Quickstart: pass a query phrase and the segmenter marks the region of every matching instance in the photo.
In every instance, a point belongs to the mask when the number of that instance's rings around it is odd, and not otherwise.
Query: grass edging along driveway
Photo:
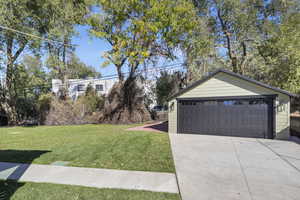
[[[42,183],[32,183],[28,182],[26,183],[10,181],[0,181],[0,198],[14,200],[52,200],[56,199],[73,200],[117,200],[115,199],[122,200],[180,200],[179,194],[174,194],[154,192],[142,191],[130,190],[108,189],[102,189],[83,187],[78,186],[62,185]]]
[[[151,132],[137,131],[125,131],[133,125],[113,125],[104,124],[100,125],[57,126],[24,127],[0,128],[0,162],[6,162],[25,163],[48,164],[58,161],[64,161],[69,162],[67,166],[102,168],[132,170],[147,171],[170,172],[174,172],[174,168],[170,146],[169,139],[167,134]]]

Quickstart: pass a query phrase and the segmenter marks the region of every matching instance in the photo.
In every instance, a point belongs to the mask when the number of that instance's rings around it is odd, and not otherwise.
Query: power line
[[[50,39],[41,37],[39,36],[28,33],[23,32],[15,29],[11,28],[1,25],[0,24],[0,28],[3,29],[14,32],[25,35],[38,39],[46,41],[50,43],[60,43],[66,46],[72,47],[77,45],[72,45],[64,43],[63,41]]]
[[[177,64],[177,66],[173,65],[168,67],[163,66],[151,68],[150,69],[137,71],[137,73],[146,72],[156,72],[154,71],[158,72],[166,70],[179,69],[181,66]],[[95,79],[90,79],[92,80],[87,79],[83,80],[75,80],[72,82],[80,83],[89,81],[94,80],[105,80],[103,81],[107,80],[116,79],[118,78],[118,74],[113,74],[105,76]],[[126,75],[130,73],[131,72],[126,72],[121,74]],[[60,86],[63,84],[57,84],[56,85]]]
[[[178,64],[174,64],[162,66],[150,68],[147,70],[140,70],[139,72],[143,71],[154,70],[160,71],[167,70],[177,69],[177,68],[181,67],[180,65],[184,63],[176,63]],[[23,89],[33,89],[37,88],[40,89],[49,87],[50,89],[52,86],[52,84],[40,84],[42,85],[38,85],[30,87],[29,87]],[[98,79],[95,80],[109,80],[113,79],[118,78],[118,74],[110,74],[112,75],[105,76]],[[92,81],[87,79],[88,80],[81,80],[75,82],[77,83],[85,82],[88,81]],[[59,86],[63,86],[63,84],[55,84],[53,85]],[[125,72],[127,73],[122,73],[125,74],[129,74],[129,72]],[[107,79],[104,79],[105,78]]]
[[[171,69],[175,67],[176,68],[180,67],[180,66],[185,63],[173,63],[175,64],[164,65],[156,67],[148,68],[149,69],[140,70],[136,71],[136,73],[140,73],[147,72],[156,71],[154,70],[162,71],[167,69]],[[107,80],[111,79],[118,78],[118,74],[114,73],[116,74],[105,75],[107,76],[102,76],[96,80]],[[78,83],[87,81],[89,80],[77,80],[76,82]],[[130,73],[131,72],[123,72],[122,75],[126,75]]]
[[[184,64],[185,63],[173,63],[175,64],[165,65],[164,65],[156,67],[149,68],[147,69],[135,71],[138,73],[146,72],[151,71],[157,70],[160,69],[165,69],[170,67],[177,66]],[[108,75],[100,77],[100,79],[113,76],[117,76],[119,74],[110,74],[112,75]],[[121,74],[125,75],[131,73],[129,72],[124,72]]]

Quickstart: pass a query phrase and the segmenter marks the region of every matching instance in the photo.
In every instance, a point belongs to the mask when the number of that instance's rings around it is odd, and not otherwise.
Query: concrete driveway
[[[300,145],[293,142],[261,139],[230,137],[183,134],[170,134],[171,144],[180,191],[183,200],[280,200],[300,199]]]

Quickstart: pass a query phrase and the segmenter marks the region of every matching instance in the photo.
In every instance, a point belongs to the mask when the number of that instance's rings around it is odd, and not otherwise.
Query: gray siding
[[[281,139],[286,139],[289,137],[290,117],[290,100],[289,96],[260,86],[230,75],[222,72],[217,74],[213,77],[205,82],[179,96],[178,98],[204,97],[237,96],[260,95],[271,94],[278,94],[275,105],[275,109],[276,115],[275,114],[276,128],[276,138]],[[169,111],[169,133],[177,133],[177,109],[176,100],[172,100],[169,104],[170,106],[173,102],[175,105],[175,109]]]

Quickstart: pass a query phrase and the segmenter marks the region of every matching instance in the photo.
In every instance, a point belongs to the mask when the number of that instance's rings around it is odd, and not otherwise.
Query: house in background
[[[90,85],[96,90],[96,92],[100,95],[107,95],[110,90],[113,86],[118,80],[117,78],[113,79],[105,79],[107,80],[100,79],[88,78],[86,79],[69,79],[67,83],[69,90],[68,88],[68,93],[70,97],[74,100],[76,100],[79,96],[84,94],[89,84]],[[53,79],[52,82],[52,92],[56,94],[57,95],[58,94],[60,89],[63,85],[61,80],[57,79]]]

